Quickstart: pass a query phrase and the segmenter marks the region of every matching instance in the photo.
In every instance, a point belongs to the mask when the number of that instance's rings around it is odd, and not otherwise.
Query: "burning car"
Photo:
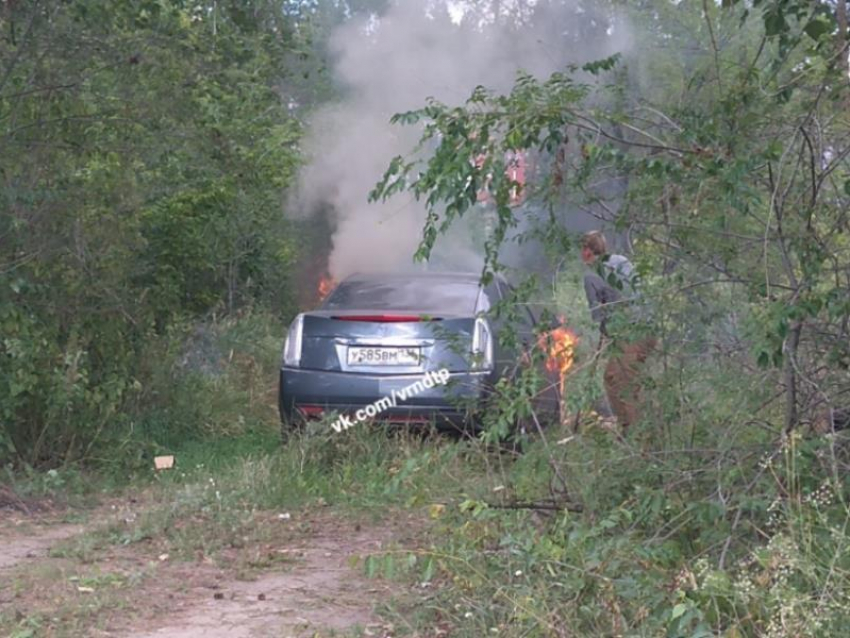
[[[335,287],[316,310],[299,314],[290,325],[284,346],[279,379],[279,408],[285,433],[307,419],[318,419],[329,413],[349,414],[398,392],[429,373],[448,370],[448,384],[438,384],[383,411],[377,418],[400,423],[435,423],[442,428],[476,428],[475,416],[486,403],[497,381],[515,370],[521,353],[502,346],[498,337],[501,326],[491,309],[509,293],[509,284],[501,277],[484,287],[475,273],[421,273],[409,274],[353,275]],[[523,306],[517,334],[526,345],[534,343],[535,317]],[[548,372],[560,373],[564,366],[565,352],[562,348],[547,364]],[[557,380],[544,400],[551,409],[557,405]]]

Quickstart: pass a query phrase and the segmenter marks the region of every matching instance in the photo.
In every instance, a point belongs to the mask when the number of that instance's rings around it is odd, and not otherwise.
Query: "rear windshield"
[[[412,279],[408,280],[360,281],[342,282],[323,304],[323,309],[334,310],[361,310],[408,311],[437,316],[441,313],[450,314],[474,314],[480,287],[476,283],[459,281],[421,280]],[[483,299],[485,310],[489,304]]]

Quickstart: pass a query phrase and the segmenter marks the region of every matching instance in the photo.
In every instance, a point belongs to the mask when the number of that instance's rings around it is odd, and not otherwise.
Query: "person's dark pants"
[[[638,341],[613,344],[614,351],[607,364],[604,374],[605,389],[613,411],[618,420],[620,426],[624,429],[638,421],[641,415],[642,399],[642,393],[641,372],[649,355],[655,348],[658,340],[652,336]]]

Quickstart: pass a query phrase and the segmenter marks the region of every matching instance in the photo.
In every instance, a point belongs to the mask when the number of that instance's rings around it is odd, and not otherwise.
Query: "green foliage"
[[[300,125],[281,98],[280,82],[286,78],[285,61],[303,46],[298,36],[272,3],[257,3],[249,13],[232,4],[175,1],[10,3],[0,14],[0,134],[5,152],[0,160],[0,400],[0,458],[40,465],[88,456],[107,439],[131,430],[129,410],[138,410],[152,379],[144,375],[146,353],[184,320],[268,302],[281,314],[291,311],[292,288],[288,272],[297,255],[296,226],[282,217],[283,195],[297,168]]]
[[[439,567],[448,586],[436,603],[460,635],[610,635],[683,636],[840,635],[846,622],[846,489],[846,439],[820,436],[829,428],[829,409],[846,406],[850,380],[847,374],[850,202],[847,197],[847,41],[834,5],[803,0],[769,0],[750,3],[637,2],[632,13],[643,44],[634,58],[612,59],[540,79],[520,74],[512,90],[500,96],[478,86],[460,107],[429,101],[424,108],[395,116],[395,123],[423,127],[422,143],[407,156],[394,159],[371,196],[378,200],[408,189],[429,208],[419,253],[425,257],[459,217],[474,213],[477,194],[484,189],[496,204],[499,225],[487,248],[487,272],[500,270],[499,251],[526,214],[578,207],[599,214],[612,232],[628,232],[651,325],[662,346],[644,377],[648,397],[645,421],[622,440],[602,428],[580,429],[598,383],[587,350],[578,355],[579,372],[567,381],[576,431],[549,433],[519,463],[493,472],[498,493],[548,505],[557,487],[563,500],[583,509],[541,523],[521,512],[502,513],[485,491],[470,495],[447,525],[454,533]],[[506,383],[489,419],[491,434],[502,435],[528,408],[528,390],[523,381]],[[525,189],[532,207],[511,207],[504,163],[516,151],[528,152],[542,169]],[[580,323],[584,301],[574,283],[567,286],[560,310]],[[543,230],[551,251],[564,250],[563,233]],[[814,493],[830,494],[815,506]],[[635,321],[622,331],[639,331]]]
[[[511,193],[521,186],[506,177],[506,159],[512,151],[531,149],[553,152],[567,140],[566,127],[576,121],[571,107],[587,95],[587,87],[576,82],[567,74],[557,73],[544,82],[540,82],[530,75],[521,72],[512,92],[505,96],[492,95],[483,87],[476,88],[464,107],[451,108],[433,100],[423,109],[395,115],[392,122],[409,125],[424,121],[424,132],[417,150],[422,151],[435,141],[436,148],[423,164],[398,157],[392,160],[385,174],[370,195],[371,200],[385,199],[408,188],[417,199],[425,198],[429,213],[416,257],[422,259],[428,257],[438,236],[474,207],[482,190],[488,192],[495,205],[496,223],[491,237],[485,244],[486,274],[498,269],[498,250],[517,221],[511,205]],[[610,68],[615,59],[597,62],[592,71]]]
[[[576,67],[541,80],[521,73],[510,93],[500,96],[478,86],[464,105],[455,107],[431,101],[424,108],[395,116],[395,123],[423,126],[422,140],[409,158],[395,157],[371,195],[378,200],[408,189],[429,207],[418,256],[428,256],[436,240],[473,207],[483,189],[495,203],[498,223],[486,246],[485,279],[500,267],[498,255],[512,230],[541,208],[576,207],[600,211],[613,230],[629,230],[639,259],[647,310],[669,333],[684,334],[693,328],[667,310],[677,307],[711,306],[712,295],[733,283],[737,305],[713,316],[717,320],[730,321],[739,310],[753,321],[747,327],[757,364],[780,370],[790,397],[783,420],[788,428],[847,390],[846,369],[817,367],[820,356],[835,362],[846,360],[848,328],[834,303],[850,295],[845,273],[850,259],[846,237],[850,206],[843,191],[846,177],[843,106],[849,98],[842,37],[831,30],[836,16],[821,3],[781,1],[756,3],[761,21],[740,7],[716,14],[689,13],[686,6],[676,9],[675,19],[661,10],[649,23],[659,46],[674,36],[699,38],[707,53],[665,69],[624,102],[623,77],[613,77],[614,86],[579,83]],[[511,207],[509,194],[516,186],[505,175],[506,159],[519,150],[528,154],[543,168],[533,183],[524,185],[529,207]],[[607,74],[626,61],[616,56],[583,67],[591,76]],[[613,179],[628,185],[624,195],[609,188]],[[694,81],[671,82],[669,76],[695,74]],[[549,225],[559,224],[553,213]]]
[[[623,437],[593,417],[601,394],[595,328],[587,315],[579,274],[570,268],[559,280],[557,306],[580,337],[574,370],[566,380],[568,425],[531,432],[518,459],[475,441],[452,444],[358,428],[336,435],[322,423],[279,450],[274,410],[263,386],[277,363],[277,319],[263,313],[236,314],[257,301],[285,308],[286,270],[297,253],[292,227],[279,221],[280,197],[297,163],[298,124],[276,93],[282,63],[301,46],[289,21],[321,30],[349,5],[287,6],[282,17],[260,2],[255,11],[179,2],[13,4],[0,19],[5,75],[0,77],[0,132],[9,151],[0,160],[3,214],[0,218],[0,455],[31,464],[86,457],[125,475],[148,476],[153,453],[178,451],[179,472],[156,477],[165,506],[131,526],[104,532],[110,542],[131,543],[162,534],[181,557],[220,549],[243,537],[253,511],[319,503],[386,509],[388,505],[423,509],[437,523],[431,548],[363,557],[367,575],[432,583],[419,620],[427,629],[448,624],[457,636],[841,636],[848,622],[847,439],[840,433],[823,436],[826,408],[847,403],[849,358],[847,77],[833,5],[797,0],[710,3],[642,1],[628,5],[649,55],[605,59],[540,79],[520,73],[513,90],[502,96],[478,86],[460,107],[431,101],[393,121],[424,128],[420,146],[392,162],[371,196],[377,200],[409,190],[430,208],[418,256],[427,256],[442,234],[477,211],[482,189],[495,201],[497,226],[485,245],[488,273],[500,269],[499,250],[531,207],[513,207],[505,166],[515,151],[530,152],[541,169],[524,193],[536,211],[578,206],[605,213],[612,231],[628,231],[655,332],[663,346],[648,368],[646,417]],[[499,441],[530,415],[541,380],[530,365],[527,373],[502,383],[487,415],[486,444]],[[571,239],[554,223],[538,231],[551,255],[569,252]],[[64,467],[34,483],[33,492],[62,490],[76,475]],[[225,309],[229,318],[198,322]],[[502,309],[508,318],[522,297]]]

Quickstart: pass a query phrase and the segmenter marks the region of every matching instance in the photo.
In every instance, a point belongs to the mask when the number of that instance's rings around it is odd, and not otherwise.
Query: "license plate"
[[[412,347],[370,347],[348,346],[348,364],[366,366],[418,366],[420,362],[420,348]]]

